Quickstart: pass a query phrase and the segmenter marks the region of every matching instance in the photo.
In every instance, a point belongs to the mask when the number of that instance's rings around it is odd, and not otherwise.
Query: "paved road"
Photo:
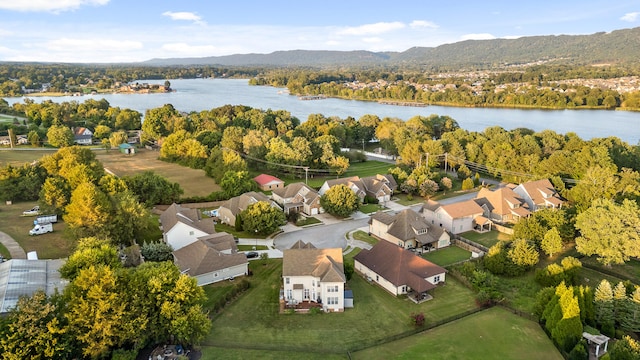
[[[276,248],[282,250],[290,248],[293,244],[299,240],[310,242],[317,248],[332,248],[336,247],[345,248],[347,244],[345,236],[349,231],[362,227],[367,226],[369,217],[352,220],[345,220],[334,224],[313,226],[289,232],[282,233],[275,237],[274,244]]]

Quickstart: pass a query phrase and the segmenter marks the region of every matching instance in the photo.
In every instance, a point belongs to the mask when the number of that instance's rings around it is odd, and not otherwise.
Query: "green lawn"
[[[505,297],[509,305],[519,310],[532,314],[535,303],[536,295],[542,288],[535,280],[535,270],[532,270],[520,276],[514,277],[499,276],[499,280],[497,282],[497,287]]]
[[[586,257],[586,256],[580,259],[582,263],[588,264],[597,268],[602,268],[609,272],[617,274],[622,278],[636,279],[634,282],[638,283],[640,276],[640,261],[633,259],[622,265],[612,265],[607,268],[603,265],[597,261],[596,256]]]
[[[412,196],[412,199],[409,200],[407,197],[407,194],[402,193],[394,194],[394,198],[396,199],[396,202],[402,205],[408,206],[424,202],[423,198],[419,196]]]
[[[347,171],[339,177],[361,176],[359,177],[372,176],[378,174],[387,174],[390,168],[394,167],[393,164],[377,161],[368,161],[364,162],[356,163],[351,164]],[[319,189],[326,180],[336,179],[336,175],[328,176],[313,176],[310,174],[307,180],[307,184],[312,188]],[[299,177],[289,176],[277,176],[284,181],[286,185],[298,182],[305,182],[305,175],[303,171]]]
[[[502,308],[494,307],[420,334],[351,354],[353,359],[426,359],[482,359],[510,359],[530,360],[544,359],[549,360],[564,359],[538,324],[515,315]]]
[[[374,238],[374,237],[369,235],[365,232],[361,230],[354,231],[351,235],[354,239],[366,242],[372,245],[374,245],[378,243],[378,239]]]
[[[0,167],[3,167],[9,164],[14,165],[21,165],[25,163],[30,163],[41,158],[45,155],[50,155],[59,149],[51,149],[47,150],[41,149],[36,150],[4,150],[0,151]]]
[[[296,222],[296,226],[304,226],[316,224],[320,224],[321,222],[321,221],[314,217],[306,217]]]
[[[8,250],[4,245],[0,244],[0,255],[2,255],[4,259],[11,259],[11,258],[10,254]]]
[[[423,254],[423,258],[441,266],[445,266],[456,263],[462,261],[470,259],[471,255],[471,252],[456,246],[450,246],[445,248]]]
[[[215,225],[215,228],[217,232],[226,232],[230,234],[239,238],[248,238],[255,239],[253,238],[263,239],[267,238],[267,235],[256,234],[254,233],[250,233],[243,231],[238,231],[233,227],[225,224],[219,223]]]
[[[384,206],[382,206],[378,204],[365,204],[361,206],[360,206],[359,210],[364,213],[366,214],[370,214],[384,209]]]
[[[214,318],[212,330],[203,343],[203,358],[228,358],[249,356],[248,350],[266,349],[272,357],[295,358],[305,351],[313,356],[324,356],[328,354],[345,355],[347,350],[380,343],[385,338],[413,330],[408,318],[412,312],[424,312],[427,324],[476,308],[473,293],[453,279],[448,279],[446,285],[434,289],[433,300],[417,305],[403,297],[397,298],[375,285],[370,284],[355,274],[347,286],[354,291],[355,307],[342,313],[335,313],[315,315],[295,315],[279,314],[278,298],[281,285],[281,273],[282,261],[278,259],[269,259],[266,266],[259,262],[250,262],[254,274],[251,278],[251,288],[240,298],[226,307],[222,313]]]
[[[264,245],[237,245],[238,251],[243,251],[262,250],[268,250],[268,247]]]
[[[38,204],[35,202],[20,202],[12,205],[0,204],[0,229],[15,239],[26,252],[36,251],[40,259],[51,259],[67,257],[71,253],[73,242],[67,239],[64,234],[67,225],[59,219],[58,223],[53,224],[54,232],[35,236],[30,236],[28,233],[33,226],[34,217],[25,217],[21,215],[23,211],[31,208]]]
[[[498,242],[502,240],[510,240],[512,239],[511,235],[506,234],[499,232],[493,229],[492,231],[481,233],[475,231],[471,231],[460,234],[460,236],[469,240],[476,242],[485,246],[490,247],[494,245]]]

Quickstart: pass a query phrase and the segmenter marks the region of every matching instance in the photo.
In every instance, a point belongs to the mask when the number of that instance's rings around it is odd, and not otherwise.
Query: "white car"
[[[39,206],[36,206],[29,210],[23,211],[23,216],[35,216],[41,214],[41,212]]]

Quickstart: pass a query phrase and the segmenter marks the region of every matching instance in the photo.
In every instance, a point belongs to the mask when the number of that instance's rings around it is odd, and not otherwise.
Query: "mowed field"
[[[422,359],[426,358],[435,360],[440,359],[519,359],[523,360],[532,359],[560,360],[564,359],[538,324],[513,314],[506,310],[499,307],[494,307],[442,326],[429,331],[352,354],[351,359]]]
[[[104,167],[118,176],[125,176],[138,174],[147,171],[151,171],[181,185],[184,190],[184,197],[197,196],[204,196],[208,195],[212,192],[221,190],[212,178],[206,176],[204,170],[193,169],[183,166],[158,160],[159,153],[156,151],[151,151],[143,149],[136,149],[136,154],[132,156],[125,155],[115,150],[106,151],[102,150],[96,151],[96,157],[102,163]]]
[[[54,153],[58,150],[53,148],[49,149],[37,148],[37,149],[29,147],[21,146],[19,150],[12,150],[7,148],[3,148],[0,152],[0,167],[11,165],[18,166],[26,163],[30,163],[41,158],[46,155],[50,155]]]

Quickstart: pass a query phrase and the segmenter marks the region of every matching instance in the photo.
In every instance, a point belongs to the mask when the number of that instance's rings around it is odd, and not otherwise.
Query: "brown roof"
[[[369,224],[371,224],[372,220],[376,220],[386,225],[389,225],[393,223],[395,219],[395,216],[387,213],[385,212],[378,211],[373,215],[372,215],[369,221]]]
[[[160,216],[163,232],[167,232],[173,228],[178,222],[180,222],[202,231],[208,234],[212,234],[215,233],[215,228],[213,218],[201,218],[200,213],[197,209],[193,209],[182,207],[174,202],[173,204],[163,212]]]
[[[233,252],[229,255],[215,249],[216,245],[205,240],[199,240],[173,252],[176,265],[184,272],[192,276],[196,276],[209,273],[231,267],[249,263],[244,253]]]
[[[283,251],[283,276],[311,276],[319,278],[323,282],[345,282],[346,278],[344,271],[342,252],[342,248],[317,249],[313,248],[287,249]]]
[[[298,240],[297,242],[292,245],[289,249],[314,249],[316,248],[311,242],[307,243],[301,240]]]
[[[403,241],[415,239],[422,245],[430,243],[437,242],[445,230],[443,228],[429,225],[425,219],[417,213],[411,209],[405,209],[395,215],[394,221],[388,229],[387,233]],[[426,230],[426,232],[421,234],[418,233],[419,230]]]
[[[459,202],[441,206],[442,209],[454,219],[463,217],[467,216],[478,215],[483,213],[483,209],[473,200],[469,200],[465,201]]]
[[[528,209],[527,203],[517,194],[510,188],[506,187],[503,187],[492,191],[487,188],[482,188],[476,196],[476,199],[480,199],[484,198],[489,203],[491,212],[501,215],[511,214],[515,208],[512,206],[516,205],[523,208]],[[518,215],[523,216],[519,214],[523,211],[519,211]]]
[[[282,188],[274,189],[272,193],[284,199],[290,199],[295,197],[298,195],[303,198],[305,203],[310,203],[314,200],[319,197],[318,192],[304,183],[299,182],[290,184]]]
[[[363,250],[353,258],[396,286],[407,285],[417,292],[423,292],[437,287],[424,279],[432,276],[445,273],[445,269],[426,260],[407,250],[385,241],[380,241],[370,250]]]
[[[424,211],[425,209],[427,210],[434,211],[438,209],[441,205],[437,202],[433,200],[429,199],[424,202],[421,210]]]
[[[230,234],[225,232],[221,232],[203,236],[198,238],[198,240],[205,240],[210,246],[219,251],[226,251],[237,252],[237,247],[234,236]]]
[[[551,203],[555,206],[561,205],[563,201],[557,193],[554,187],[551,182],[547,179],[542,179],[540,180],[527,182],[521,184],[525,191],[531,198],[534,204],[539,205],[544,205],[547,201]]]
[[[250,205],[257,202],[261,201],[265,201],[271,204],[276,204],[265,195],[265,194],[252,191],[243,194],[232,198],[224,202],[221,206],[230,210],[233,215],[237,215],[239,213],[243,211]]]

